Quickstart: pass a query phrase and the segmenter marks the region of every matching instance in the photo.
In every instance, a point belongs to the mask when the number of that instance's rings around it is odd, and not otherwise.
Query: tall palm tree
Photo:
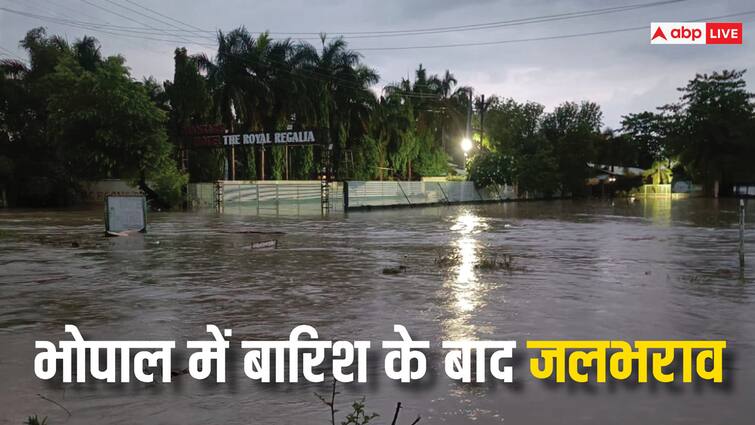
[[[244,98],[251,90],[251,86],[255,83],[248,72],[248,64],[250,60],[250,53],[255,47],[255,40],[243,26],[226,34],[219,30],[217,36],[218,48],[214,58],[210,58],[203,54],[194,55],[198,68],[205,73],[213,98],[213,105],[216,115],[229,131],[235,131],[241,121],[247,117],[249,102]]]
[[[318,100],[315,106],[318,126],[328,128],[328,137],[323,148],[327,149],[329,144],[333,144],[333,154],[336,160],[333,164],[333,172],[339,177],[342,173],[342,166],[343,155],[356,140],[360,140],[367,129],[371,110],[375,103],[375,95],[369,88],[380,80],[376,71],[361,64],[361,54],[349,49],[343,38],[337,38],[326,42],[326,35],[321,35],[322,47],[320,51],[308,44],[300,44],[299,54],[305,64],[301,71],[312,81],[309,85],[309,98]]]
[[[466,106],[468,102],[468,97],[469,87],[461,86],[457,86],[458,81],[450,71],[446,70],[442,78],[434,76],[433,80],[440,98],[438,100],[440,124],[440,137],[442,146],[445,152],[447,149],[447,139],[451,131],[455,129],[457,134],[465,126],[466,114]]]

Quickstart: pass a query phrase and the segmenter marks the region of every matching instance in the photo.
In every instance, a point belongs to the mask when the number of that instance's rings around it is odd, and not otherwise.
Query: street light
[[[465,155],[473,148],[473,144],[471,140],[470,139],[466,137],[461,140],[461,147]]]

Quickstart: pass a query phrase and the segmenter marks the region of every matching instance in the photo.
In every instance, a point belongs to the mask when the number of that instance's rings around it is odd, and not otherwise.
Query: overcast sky
[[[352,48],[362,51],[365,62],[381,74],[381,86],[407,76],[421,63],[432,73],[441,74],[449,68],[462,85],[472,85],[478,93],[540,102],[549,109],[564,101],[593,100],[603,106],[605,126],[618,127],[622,115],[651,109],[677,99],[676,89],[698,73],[729,68],[751,68],[755,58],[755,37],[751,28],[754,14],[718,20],[744,21],[744,45],[738,46],[688,45],[649,45],[649,23],[655,21],[692,21],[710,17],[755,11],[753,0],[712,1],[708,0],[690,0],[603,15],[480,30],[379,38],[347,38]],[[162,81],[173,77],[173,49],[183,44],[192,52],[212,52],[212,31],[245,25],[250,31],[295,32],[309,33],[322,31],[334,36],[342,32],[406,30],[467,25],[584,11],[624,5],[650,3],[654,0],[565,0],[561,1],[481,0],[279,0],[272,1],[212,0],[0,0],[0,7],[40,16],[23,16],[0,9],[0,54],[26,56],[17,46],[27,29],[45,25],[50,33],[64,34],[70,41],[89,33],[99,39],[105,54],[120,53],[125,57],[134,77],[153,76]],[[645,29],[580,37],[479,46],[379,51],[362,48],[441,45],[537,38],[626,28],[645,26]],[[112,26],[98,31],[76,28],[81,21]],[[168,24],[190,30],[200,28],[208,33],[164,34],[175,29]],[[147,7],[192,26],[188,27],[137,6]],[[751,89],[755,92],[755,68],[746,76]],[[66,23],[46,21],[44,17],[64,19]]]

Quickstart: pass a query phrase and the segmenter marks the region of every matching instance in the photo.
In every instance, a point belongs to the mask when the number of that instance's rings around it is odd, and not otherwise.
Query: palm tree
[[[341,163],[345,158],[341,155],[347,152],[354,140],[360,140],[367,130],[370,114],[376,100],[369,88],[380,80],[376,71],[361,64],[361,54],[347,48],[347,44],[341,37],[327,42],[324,33],[321,37],[322,49],[319,51],[309,44],[300,44],[298,54],[305,63],[301,70],[311,81],[309,85],[309,98],[317,101],[314,106],[317,125],[328,129],[328,139],[322,147],[327,148],[332,142],[334,155],[337,160],[333,163],[333,173],[339,177],[342,173]]]
[[[205,73],[213,100],[214,115],[225,127],[228,131],[233,132],[251,128],[259,118],[256,106],[268,91],[261,78],[257,78],[254,71],[260,70],[263,66],[259,59],[258,41],[265,44],[269,39],[265,33],[256,40],[243,26],[224,34],[221,30],[217,35],[218,48],[213,60],[202,54],[193,56],[199,69]],[[235,180],[235,147],[227,151],[227,161],[231,168],[231,178]],[[249,173],[254,162],[245,148],[242,152],[245,171]]]
[[[464,117],[466,116],[467,94],[468,89],[464,87],[456,87],[457,80],[447,69],[443,76],[434,75],[428,76],[427,70],[420,64],[415,73],[414,81],[403,79],[399,82],[386,86],[384,90],[388,99],[399,99],[393,105],[401,105],[413,125],[403,134],[400,144],[391,149],[395,168],[406,169],[406,178],[412,178],[412,160],[421,155],[439,151],[446,155],[446,141],[449,131],[459,133],[464,124]]]
[[[247,117],[247,109],[249,102],[245,99],[245,95],[250,92],[252,81],[248,72],[249,52],[253,50],[255,42],[252,36],[243,26],[225,34],[219,30],[217,35],[218,49],[213,60],[202,54],[193,56],[199,69],[205,73],[213,98],[215,113],[222,123],[232,132],[236,130],[240,121]]]
[[[442,78],[433,75],[433,81],[440,98],[438,102],[440,123],[441,141],[442,146],[445,152],[448,144],[446,142],[450,127],[454,128],[458,131],[465,127],[466,113],[466,106],[468,103],[468,95],[470,88],[463,86],[456,87],[458,81],[450,71],[446,70]]]
[[[673,176],[672,167],[673,169],[673,163],[670,159],[669,161],[655,161],[650,168],[642,172],[642,175],[644,179],[650,178],[654,186],[665,184],[671,184]]]

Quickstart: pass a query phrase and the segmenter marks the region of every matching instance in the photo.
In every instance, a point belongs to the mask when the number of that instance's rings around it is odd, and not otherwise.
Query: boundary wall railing
[[[348,181],[346,183],[347,192],[345,196],[346,204],[345,208],[361,208],[383,206],[404,206],[465,203],[470,202],[499,201],[511,200],[517,198],[513,186],[490,186],[483,189],[477,189],[471,181],[451,182],[413,181],[409,182],[391,181]]]
[[[472,182],[466,181],[443,182],[433,181],[348,181],[331,183],[328,192],[330,211],[375,207],[431,205],[505,201],[517,199],[516,191],[511,185],[491,186],[481,189],[476,188]],[[308,214],[321,212],[323,204],[322,199],[323,193],[320,181],[220,181],[213,183],[189,183],[188,192],[189,205],[193,208],[219,208],[226,212],[288,214]]]

